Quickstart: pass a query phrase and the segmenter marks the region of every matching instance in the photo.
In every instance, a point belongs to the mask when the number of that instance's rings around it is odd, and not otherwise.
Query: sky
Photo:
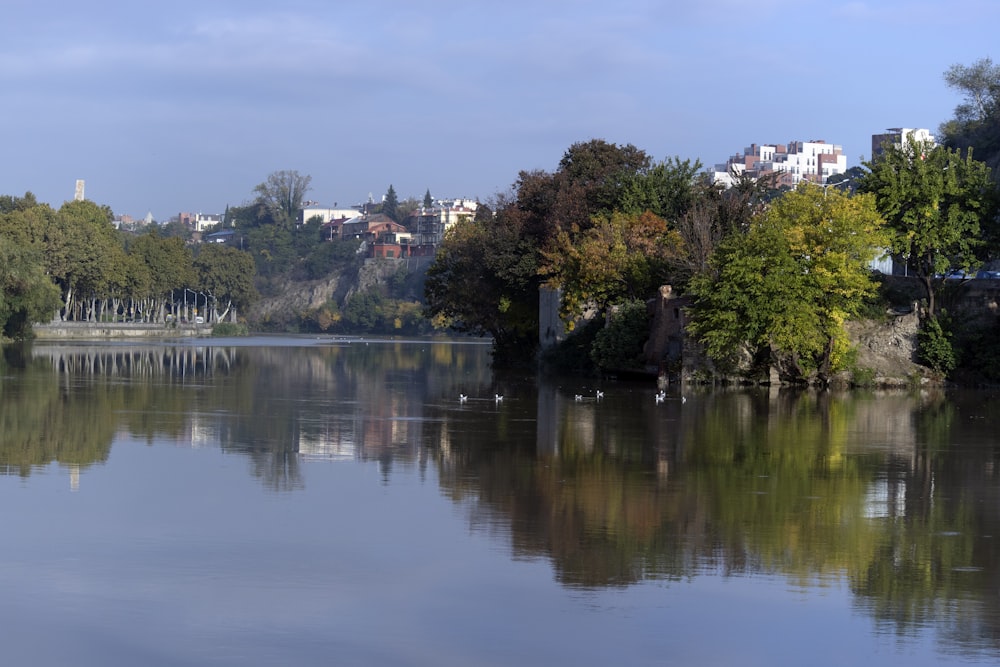
[[[177,0],[154,3],[112,0],[4,0],[0,35],[0,194],[21,195],[28,191],[55,207],[72,198],[77,178],[85,180],[87,198],[122,214],[165,221],[180,212],[215,213],[253,200],[253,188],[274,171],[293,170],[312,178],[308,197],[324,206],[347,206],[383,196],[391,184],[399,198],[473,198],[485,202],[511,189],[521,170],[554,170],[570,145],[594,139],[637,146],[657,161],[678,158],[713,166],[751,145],[820,139],[842,146],[850,167],[870,157],[871,135],[892,127],[939,128],[963,99],[942,78],[948,67],[989,57],[999,62],[1000,3],[995,0],[875,0],[836,2],[825,0],[502,0]]]

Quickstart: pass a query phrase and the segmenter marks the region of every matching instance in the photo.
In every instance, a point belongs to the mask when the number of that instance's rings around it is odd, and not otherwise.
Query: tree
[[[955,117],[941,124],[939,131],[943,145],[963,151],[974,150],[977,158],[988,165],[993,170],[995,180],[999,176],[1000,166],[1000,65],[995,65],[989,57],[978,60],[970,66],[954,64],[944,74],[945,84],[963,94],[963,101],[955,107]]]
[[[423,206],[426,210],[432,208],[433,204],[433,199],[431,193],[429,189],[427,189],[424,196],[423,201]]]
[[[903,258],[922,283],[927,299],[928,315],[935,315],[936,291],[940,284],[937,277],[952,268],[969,268],[976,259],[975,251],[982,246],[981,231],[994,222],[994,191],[988,166],[972,158],[971,152],[963,157],[958,150],[911,139],[905,145],[888,147],[878,159],[864,164],[869,171],[860,179],[859,190],[874,194],[877,208],[892,230],[891,247],[894,254]]]
[[[585,230],[591,225],[592,215],[607,215],[622,210],[621,201],[623,190],[634,176],[650,168],[651,160],[647,154],[631,144],[622,146],[597,139],[574,144],[564,154],[556,172],[534,171],[522,171],[516,183],[516,205],[525,215],[524,232],[535,239],[538,246],[542,247],[560,231]]]
[[[296,171],[287,171],[283,170],[271,173],[265,181],[254,188],[257,197],[257,201],[261,204],[273,223],[289,229],[295,225],[306,193],[310,191],[311,176],[301,175]]]
[[[450,227],[427,274],[425,289],[426,314],[437,323],[463,332],[493,336],[494,362],[501,365],[533,360],[538,346],[538,291],[540,280],[537,270],[538,250],[530,238],[524,234],[523,219],[516,207],[501,207],[496,216],[481,220],[463,219]]]
[[[397,204],[396,211],[398,221],[402,224],[412,215],[417,212],[421,205],[419,201],[412,197],[402,200]]]
[[[247,253],[236,248],[212,243],[201,245],[197,256],[193,261],[193,269],[196,275],[197,289],[208,295],[212,304],[209,320],[221,321],[239,309],[245,310],[256,300],[258,295],[254,283],[255,264],[253,258]]]
[[[59,290],[45,272],[39,251],[0,236],[0,331],[7,339],[20,339],[30,337],[32,323],[50,321],[60,305]]]
[[[953,64],[944,74],[945,81],[948,86],[965,94],[965,100],[955,108],[955,120],[961,123],[980,123],[987,120],[996,110],[997,105],[1000,101],[1000,65],[994,65],[990,57],[985,57],[968,66]]]
[[[676,220],[688,210],[701,193],[698,187],[698,175],[702,165],[699,161],[681,160],[677,158],[672,158],[643,170],[626,172],[622,177],[619,190],[607,203],[612,209],[637,214],[649,211],[660,217],[670,221]]]
[[[381,210],[382,213],[397,223],[399,222],[397,208],[399,202],[395,191],[391,183],[387,192],[383,199]]]
[[[181,238],[175,236],[165,237],[158,235],[154,230],[138,237],[131,246],[130,253],[148,268],[150,280],[150,296],[160,300],[166,299],[174,291],[189,287],[194,284],[193,258],[191,250]]]
[[[802,382],[814,373],[823,381],[842,364],[848,347],[842,323],[859,311],[865,299],[875,291],[868,264],[882,249],[887,239],[872,196],[850,196],[804,184],[774,201],[769,209],[754,218],[746,234],[730,234],[720,244],[710,263],[715,272],[696,276],[690,286],[694,299],[689,330],[715,361],[735,366],[741,351],[747,351],[754,360],[777,365],[786,378]]]
[[[681,253],[681,239],[676,232],[668,230],[666,221],[650,212],[639,214],[614,213],[609,217],[597,216],[591,228],[575,236],[561,230],[546,250],[542,251],[542,263],[539,270],[548,286],[562,290],[561,314],[568,322],[580,316],[585,308],[594,306],[602,316],[612,305],[628,300],[645,300],[669,276]]]
[[[112,212],[107,208],[85,200],[65,202],[51,221],[44,234],[45,261],[50,274],[61,288],[64,302],[64,314],[65,319],[91,320],[100,315],[96,311],[99,299],[103,300],[113,285],[121,282],[125,264],[123,247],[112,222]]]

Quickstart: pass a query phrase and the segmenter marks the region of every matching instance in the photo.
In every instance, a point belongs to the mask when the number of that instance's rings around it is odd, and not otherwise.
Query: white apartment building
[[[743,153],[732,156],[724,164],[717,164],[711,174],[712,182],[722,184],[726,187],[732,186],[736,177],[746,174],[754,178],[775,174],[775,186],[786,186],[793,187],[803,180],[823,184],[833,175],[844,173],[847,169],[847,160],[841,145],[831,144],[821,140],[806,141],[795,141],[785,144],[754,144],[744,149]]]
[[[360,209],[356,207],[344,208],[327,208],[315,206],[306,206],[301,211],[300,224],[307,222],[314,217],[319,217],[323,224],[336,220],[352,219],[361,215]]]
[[[936,145],[935,137],[931,134],[930,130],[921,128],[917,129],[911,128],[888,128],[885,133],[877,134],[872,134],[872,152],[871,154],[873,159],[882,154],[886,144],[900,147],[911,138],[918,143],[928,143],[932,145]]]

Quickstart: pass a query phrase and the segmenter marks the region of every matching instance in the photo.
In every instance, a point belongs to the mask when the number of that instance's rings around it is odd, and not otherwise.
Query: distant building
[[[787,144],[754,144],[744,149],[743,153],[732,156],[724,163],[716,165],[711,180],[729,187],[741,176],[746,175],[756,179],[773,174],[775,185],[793,187],[803,180],[824,185],[831,176],[847,172],[847,163],[842,146],[828,143],[822,140],[794,141]]]
[[[302,225],[315,217],[319,218],[323,224],[336,220],[347,220],[361,215],[360,207],[337,208],[336,205],[332,208],[328,208],[315,206],[308,206],[301,209],[298,222]]]
[[[218,214],[202,214],[200,213],[195,215],[193,222],[193,230],[199,232],[203,232],[210,228],[223,225],[223,216]]]
[[[442,241],[446,230],[463,218],[474,218],[479,205],[476,200],[460,199],[437,200],[431,208],[420,207],[402,222],[412,233],[413,255],[428,254],[433,255],[435,249]]]
[[[918,143],[929,143],[936,146],[936,141],[929,129],[897,128],[888,128],[885,133],[877,134],[872,134],[872,159],[874,159],[883,153],[886,145],[900,147],[911,138]]]
[[[231,229],[226,229],[209,234],[204,237],[204,242],[209,243],[230,243],[235,237],[235,231]]]

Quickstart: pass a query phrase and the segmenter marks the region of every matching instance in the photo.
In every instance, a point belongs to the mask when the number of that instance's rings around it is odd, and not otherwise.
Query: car
[[[973,278],[974,274],[968,272],[960,269],[955,269],[957,270],[952,270],[945,274],[944,279],[947,280],[964,280]]]
[[[1000,271],[994,270],[989,270],[981,269],[976,273],[975,277],[978,279],[1000,279]]]

